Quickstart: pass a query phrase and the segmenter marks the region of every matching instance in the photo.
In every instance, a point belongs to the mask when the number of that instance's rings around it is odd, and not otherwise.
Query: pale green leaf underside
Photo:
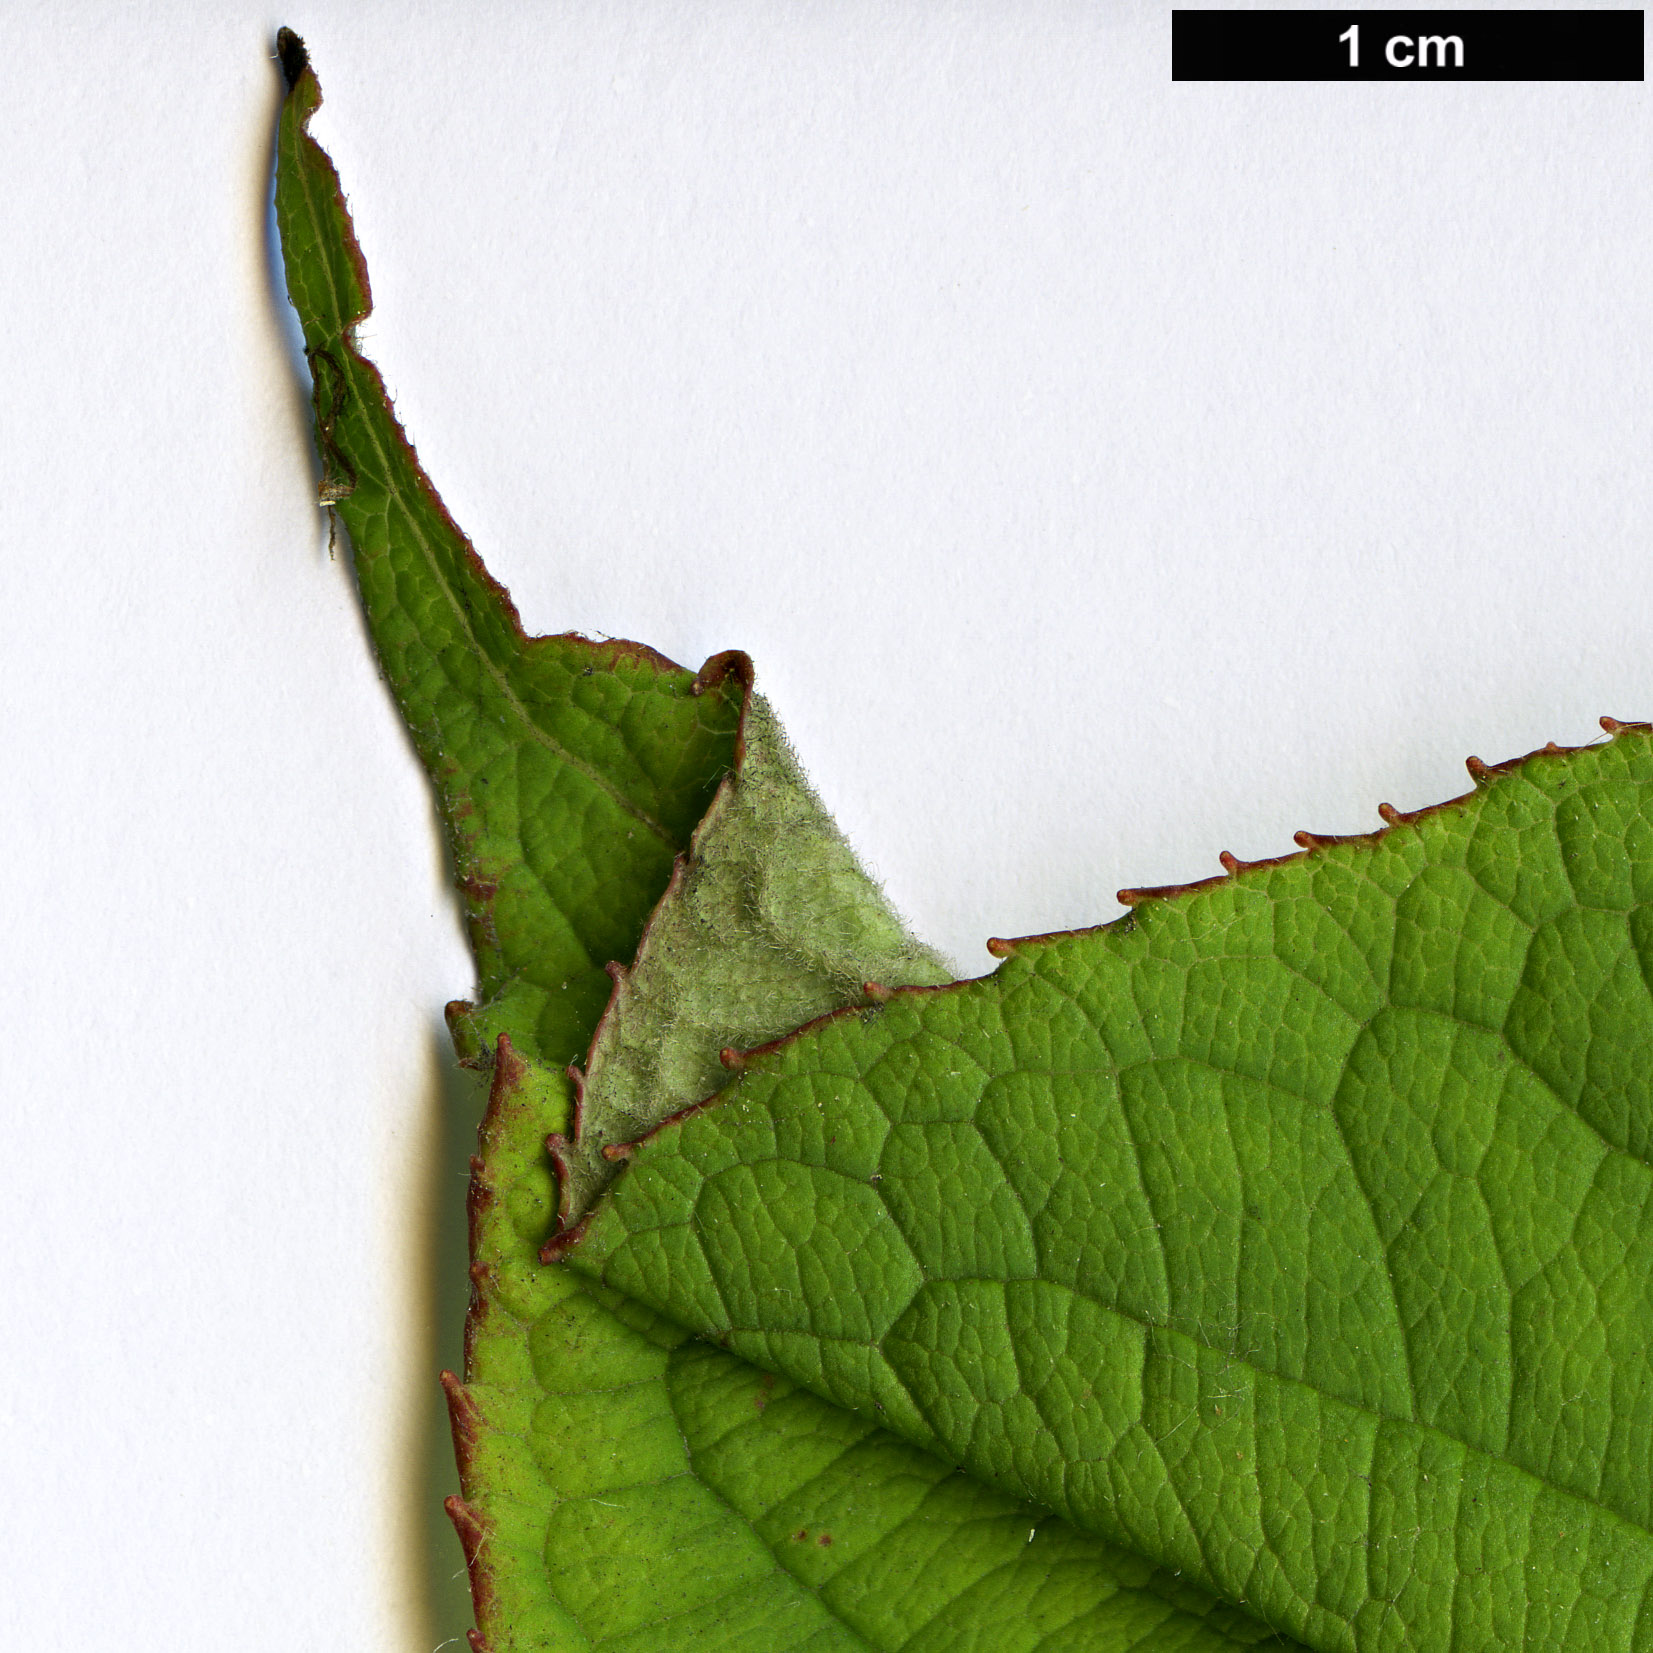
[[[1118,927],[1025,945],[992,977],[831,1021],[765,1057],[722,1098],[645,1145],[573,1256],[575,1267],[1018,1495],[1191,1577],[1319,1649],[1653,1647],[1653,1169],[1653,996],[1653,767],[1646,730],[1625,731],[1605,747],[1535,757],[1455,805],[1372,840],[1340,844],[1172,901],[1147,902]]]
[[[868,982],[889,986],[945,983],[953,974],[937,956],[914,941],[856,858],[802,774],[766,701],[753,694],[743,719],[741,765],[719,789],[653,915],[631,967],[615,971],[615,991],[594,1039],[583,1082],[580,1137],[562,1153],[567,1220],[579,1219],[616,1170],[603,1151],[635,1141],[672,1114],[720,1090],[728,1078],[720,1053],[776,1040],[811,1019],[863,999]]]

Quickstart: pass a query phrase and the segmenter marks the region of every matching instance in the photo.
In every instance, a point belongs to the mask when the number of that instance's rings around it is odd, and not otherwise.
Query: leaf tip
[[[309,67],[308,52],[302,37],[288,27],[280,27],[276,37],[276,49],[287,91],[291,92],[299,79]]]

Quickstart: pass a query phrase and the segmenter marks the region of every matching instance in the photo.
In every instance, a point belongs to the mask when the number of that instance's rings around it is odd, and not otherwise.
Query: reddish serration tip
[[[540,1253],[541,1261],[548,1264],[559,1262],[582,1237],[590,1221],[590,1212],[572,1226],[558,1231],[543,1246]]]
[[[497,1039],[494,1053],[493,1078],[490,1088],[489,1107],[495,1110],[502,1108],[527,1071],[527,1064],[515,1052],[508,1035],[502,1032]]]
[[[1015,940],[997,937],[989,937],[985,943],[986,949],[992,956],[1003,959],[1012,956],[1015,950]]]
[[[1478,782],[1488,777],[1492,772],[1491,768],[1480,759],[1473,755],[1465,759],[1466,770]]]
[[[456,1457],[462,1477],[468,1476],[471,1461],[478,1441],[481,1416],[474,1400],[453,1371],[443,1370],[440,1377],[446,1400]]]
[[[864,982],[863,987],[863,992],[867,1000],[875,1004],[883,1004],[889,1002],[893,995],[893,990],[875,982]]]
[[[1402,818],[1401,814],[1392,804],[1384,802],[1377,805],[1377,811],[1383,821],[1391,827],[1401,824]]]
[[[442,1386],[451,1414],[462,1417],[469,1429],[473,1425],[478,1414],[475,1405],[460,1378],[452,1370],[444,1369],[439,1374],[439,1381]]]
[[[474,1606],[479,1620],[490,1616],[494,1602],[493,1583],[482,1564],[482,1554],[487,1535],[486,1529],[478,1512],[458,1496],[451,1496],[444,1501],[444,1508],[460,1539],[470,1579]],[[490,1645],[478,1630],[472,1630],[466,1634],[474,1653],[491,1653]]]
[[[611,960],[604,967],[607,974],[616,985],[623,985],[629,978],[629,973],[624,965],[616,961]]]
[[[485,1537],[485,1531],[480,1518],[472,1507],[456,1494],[444,1500],[444,1508],[460,1539],[468,1565],[474,1563],[474,1559]]]
[[[697,696],[720,685],[731,675],[749,691],[755,674],[751,657],[741,650],[727,650],[709,658],[704,662],[691,687],[691,692]]]
[[[635,1154],[637,1143],[617,1143],[605,1145],[601,1151],[603,1158],[611,1163],[629,1160]]]
[[[1220,853],[1218,858],[1226,873],[1231,876],[1237,875],[1243,864],[1230,852],[1225,850]]]
[[[746,1054],[732,1046],[724,1046],[719,1053],[720,1061],[726,1069],[735,1072],[741,1071],[746,1065]]]
[[[1609,716],[1604,715],[1599,718],[1599,723],[1604,732],[1611,736],[1616,734],[1625,726],[1621,721]]]

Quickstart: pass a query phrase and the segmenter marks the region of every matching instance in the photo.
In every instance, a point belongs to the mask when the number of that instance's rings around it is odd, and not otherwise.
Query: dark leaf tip
[[[290,29],[284,27],[278,30],[276,41],[277,53],[281,66],[286,88],[290,92],[309,65],[308,53],[302,38]]]

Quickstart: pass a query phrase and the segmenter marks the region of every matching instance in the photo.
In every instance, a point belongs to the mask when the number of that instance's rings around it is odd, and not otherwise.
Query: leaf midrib
[[[1307,1391],[1319,1400],[1348,1408],[1382,1423],[1413,1430],[1450,1443],[1479,1458],[1501,1466],[1562,1497],[1583,1506],[1644,1537],[1653,1538],[1653,1529],[1587,1494],[1565,1486],[1511,1458],[1499,1456],[1437,1424],[1396,1415],[1368,1402],[1351,1402],[1305,1379],[1267,1370],[1233,1349],[1214,1345],[1196,1335],[1103,1302],[1079,1289],[1035,1275],[1007,1277],[925,1272],[925,1283],[977,1283],[994,1286],[1028,1282],[1053,1285],[1120,1319],[1185,1341],[1261,1378]],[[813,1341],[863,1347],[883,1359],[883,1337],[864,1339],[814,1334]],[[929,1417],[922,1402],[900,1378],[896,1379],[940,1440],[945,1438]],[[766,1335],[767,1328],[739,1326],[730,1316],[730,1329],[737,1334]],[[1148,1437],[1156,1449],[1167,1435]],[[801,1378],[788,1374],[816,1394],[820,1393]],[[841,1398],[823,1394],[832,1404],[843,1405]]]

